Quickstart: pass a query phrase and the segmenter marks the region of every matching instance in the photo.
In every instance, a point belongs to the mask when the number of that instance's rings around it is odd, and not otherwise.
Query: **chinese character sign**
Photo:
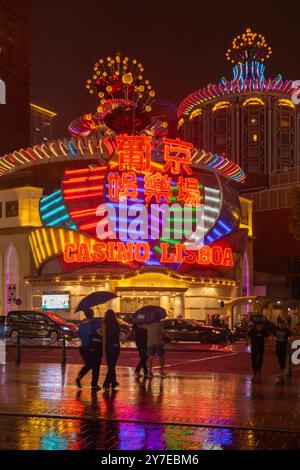
[[[144,198],[143,200],[146,204],[153,203],[169,203],[178,201],[185,205],[196,207],[203,203],[203,187],[196,177],[191,177],[193,171],[191,168],[192,160],[191,151],[193,146],[189,143],[176,139],[163,138],[163,163],[153,162],[151,158],[152,141],[151,137],[144,135],[136,136],[121,135],[117,137],[119,160],[118,168],[114,171],[109,172],[108,177],[108,196],[110,201],[117,202],[121,199],[127,198],[133,201],[137,201],[139,188]]]

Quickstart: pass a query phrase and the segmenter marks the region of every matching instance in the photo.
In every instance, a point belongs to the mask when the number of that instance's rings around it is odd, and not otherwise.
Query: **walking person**
[[[78,335],[81,341],[80,353],[82,357],[84,364],[79,373],[76,379],[76,384],[78,388],[81,388],[81,379],[92,369],[92,377],[91,386],[92,390],[99,390],[102,388],[98,384],[103,351],[103,332],[100,321],[98,319],[94,319],[94,313],[92,309],[87,309],[85,312],[86,319],[80,322],[78,329]]]
[[[143,370],[144,376],[144,377],[147,376],[148,372],[147,361],[147,330],[143,328],[137,323],[133,323],[133,330],[135,335],[135,339],[136,345],[139,355],[139,361],[135,369],[136,378],[140,378],[141,376],[141,370]]]
[[[110,388],[115,389],[119,384],[116,377],[116,367],[117,363],[120,353],[120,341],[119,337],[120,333],[120,327],[115,313],[113,310],[109,310],[105,313],[104,324],[104,339],[106,358],[108,369],[103,385],[104,390],[108,392]]]
[[[248,346],[250,340],[251,342],[251,351],[252,367],[254,375],[252,381],[261,380],[261,372],[263,364],[264,355],[265,347],[265,339],[267,338],[268,334],[265,328],[262,320],[257,320],[252,328],[247,333],[248,338],[247,345]]]
[[[275,341],[275,348],[278,361],[280,368],[281,373],[284,374],[286,365],[286,360],[288,351],[289,343],[289,338],[291,334],[290,330],[286,327],[285,322],[281,319],[278,323],[278,325],[273,334]]]
[[[156,354],[159,358],[160,366],[160,371],[161,375],[165,374],[164,370],[165,358],[165,352],[163,336],[169,337],[167,338],[172,339],[169,334],[164,331],[163,325],[160,321],[141,325],[141,327],[147,330],[147,357],[148,355],[147,363],[148,371],[147,378],[153,378],[153,360]]]

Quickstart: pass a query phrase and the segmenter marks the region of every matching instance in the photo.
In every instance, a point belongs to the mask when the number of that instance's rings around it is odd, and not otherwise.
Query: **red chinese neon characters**
[[[143,135],[137,136],[119,135],[116,140],[117,140],[119,155],[119,167],[120,171],[129,170],[127,171],[146,172],[151,169],[151,144],[152,140],[150,136]]]
[[[144,185],[145,202],[148,203],[150,202],[152,198],[155,198],[156,203],[159,204],[163,197],[168,204],[172,201],[170,199],[172,195],[172,188],[170,182],[172,178],[167,175],[163,175],[158,172],[154,173],[149,173],[145,174]]]
[[[125,172],[120,175],[119,173],[115,172],[111,172],[108,174],[109,192],[109,199],[114,202],[119,202],[120,198],[130,197],[132,199],[137,201],[138,196],[137,183],[136,178],[136,174],[133,172]]]
[[[192,173],[190,166],[192,164],[191,149],[193,148],[193,144],[182,141],[178,138],[174,140],[173,139],[163,138],[164,146],[164,160],[166,163],[163,170],[165,172],[169,171],[173,174],[177,175],[181,174],[183,169],[190,176]]]
[[[184,202],[184,204],[189,205],[196,207],[200,206],[201,202],[201,196],[198,179],[194,178],[180,176],[178,179],[178,194],[177,199]]]

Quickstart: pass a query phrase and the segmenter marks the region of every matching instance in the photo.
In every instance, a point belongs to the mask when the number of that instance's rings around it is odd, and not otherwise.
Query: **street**
[[[153,380],[135,380],[134,371],[137,355],[132,349],[122,351],[117,371],[120,384],[119,391],[108,393],[91,393],[89,386],[90,376],[84,378],[82,391],[78,391],[74,383],[80,362],[78,349],[67,350],[67,366],[63,367],[59,364],[61,351],[56,348],[22,348],[22,361],[20,365],[15,364],[15,347],[8,348],[8,363],[1,367],[0,413],[0,449],[145,449],[149,450],[194,449],[300,449],[299,401],[300,368],[294,368],[292,378],[287,378],[284,384],[276,384],[278,367],[274,353],[266,353],[262,384],[252,384],[251,379],[250,356],[243,342],[226,348],[225,352],[201,351],[198,345],[189,345],[196,350],[188,351],[168,351],[166,358],[166,377],[161,377],[157,368]],[[106,370],[103,364],[101,378]],[[175,347],[182,349],[182,345],[178,343]]]

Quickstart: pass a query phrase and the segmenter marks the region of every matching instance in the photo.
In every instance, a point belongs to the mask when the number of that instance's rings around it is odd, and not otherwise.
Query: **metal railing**
[[[12,338],[6,339],[6,345],[15,343],[16,348],[15,361],[16,365],[21,364],[22,360],[22,346],[28,346],[33,345],[36,347],[42,347],[45,345],[38,345],[32,340],[28,338],[23,338],[19,333],[16,337]],[[67,341],[65,337],[60,338],[62,339],[56,340],[50,340],[47,346],[56,345],[61,345],[61,365],[64,366],[67,364]],[[22,343],[22,339],[26,340],[26,344]]]

